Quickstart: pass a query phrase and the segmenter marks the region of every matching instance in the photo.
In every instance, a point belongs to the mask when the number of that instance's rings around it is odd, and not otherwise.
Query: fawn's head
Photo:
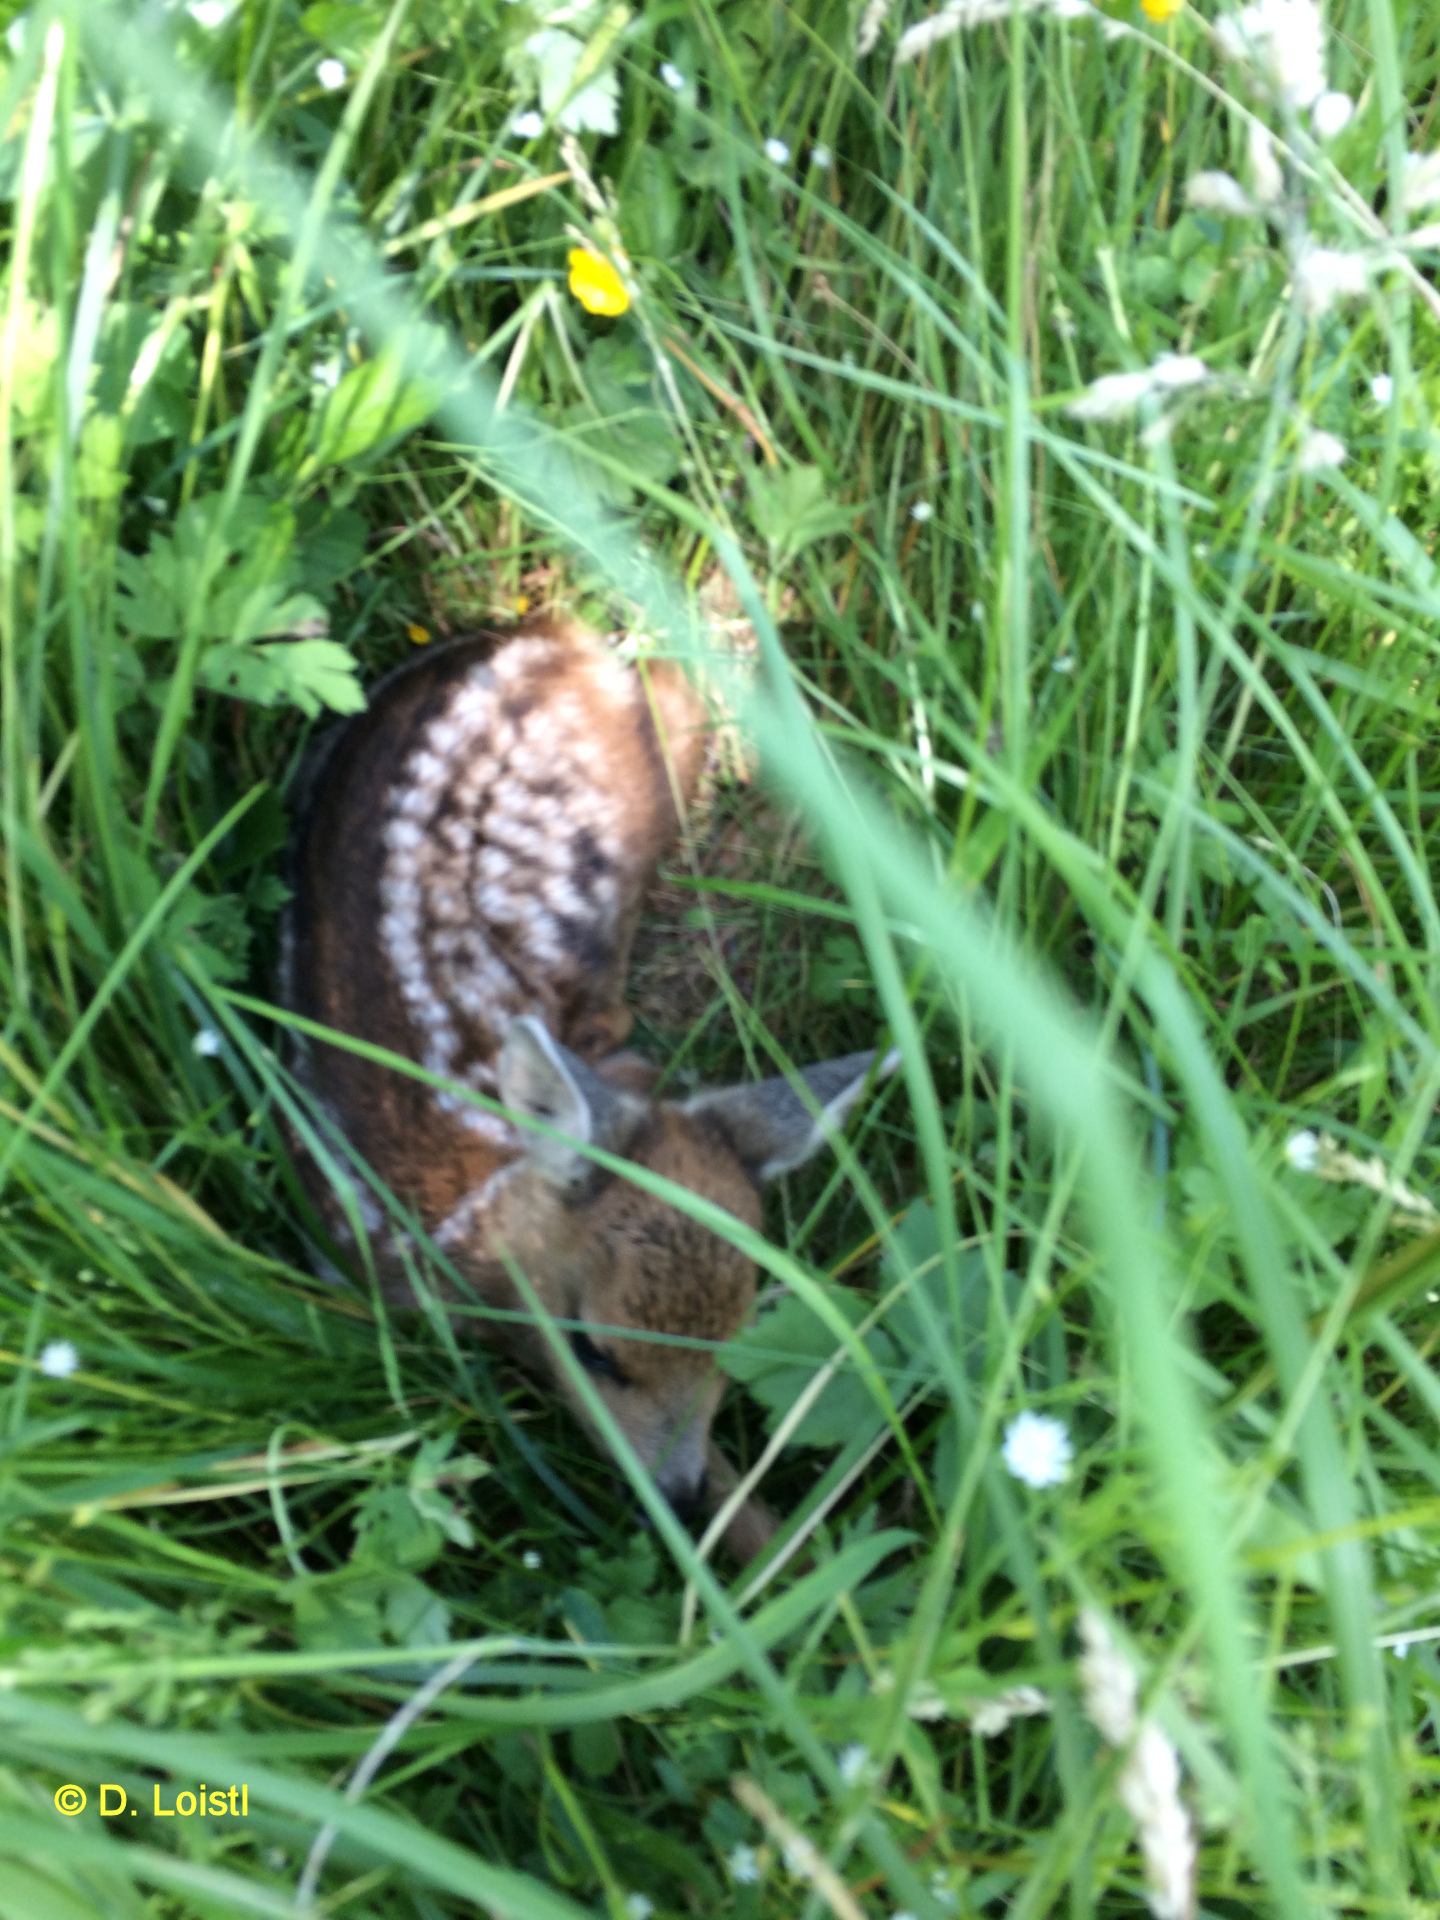
[[[708,1431],[723,1385],[713,1363],[713,1347],[735,1335],[749,1314],[755,1291],[754,1262],[725,1239],[623,1176],[610,1174],[568,1143],[527,1130],[525,1152],[498,1186],[488,1228],[494,1242],[518,1262],[551,1315],[593,1328],[571,1334],[572,1347],[613,1417],[671,1504],[685,1514],[704,1499]],[[682,1102],[654,1101],[616,1086],[553,1039],[541,1020],[525,1016],[512,1022],[499,1058],[500,1095],[511,1110],[579,1141],[627,1158],[714,1203],[754,1229],[760,1225],[762,1183],[807,1161],[859,1097],[875,1059],[869,1051],[809,1067],[803,1074],[808,1100],[783,1078],[700,1094]],[[552,1366],[558,1384],[583,1421],[586,1412],[559,1369]],[[695,1346],[631,1335],[679,1336]]]

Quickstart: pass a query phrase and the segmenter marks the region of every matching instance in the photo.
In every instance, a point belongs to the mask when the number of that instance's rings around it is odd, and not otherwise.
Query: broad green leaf
[[[812,542],[845,530],[854,519],[854,510],[837,504],[828,497],[823,476],[816,466],[794,466],[774,475],[758,469],[750,474],[750,515],[757,532],[764,537],[777,557],[792,556]]]

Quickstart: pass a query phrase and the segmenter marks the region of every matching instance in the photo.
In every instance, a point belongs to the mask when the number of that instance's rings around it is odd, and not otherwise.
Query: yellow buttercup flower
[[[1142,11],[1154,22],[1164,22],[1178,14],[1183,8],[1184,0],[1141,0]]]
[[[615,267],[604,257],[586,248],[572,248],[568,254],[570,291],[588,313],[612,317],[624,313],[630,305],[629,295]]]

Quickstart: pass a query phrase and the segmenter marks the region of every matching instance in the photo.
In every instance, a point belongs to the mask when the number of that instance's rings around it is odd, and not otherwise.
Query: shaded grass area
[[[6,928],[0,1098],[5,1906],[28,1915],[291,1913],[316,1831],[337,1816],[319,1910],[385,1915],[844,1911],[989,1914],[1139,1910],[1145,1871],[1073,1668],[1079,1609],[1107,1611],[1182,1762],[1207,1913],[1429,1910],[1435,1884],[1436,1234],[1433,1218],[1437,917],[1426,858],[1434,807],[1436,318],[1366,225],[1393,202],[1394,145],[1433,148],[1437,33],[1424,9],[1352,8],[1331,20],[1329,75],[1361,108],[1324,153],[1223,64],[1193,14],[1119,38],[1040,15],[944,42],[914,66],[854,57],[851,15],[737,3],[553,22],[528,6],[294,7],[246,3],[219,14],[34,11],[12,44],[4,113],[9,260],[0,348],[0,618]],[[683,647],[687,604],[710,619],[711,677],[759,751],[758,785],[737,745],[661,886],[635,978],[644,1041],[675,1075],[720,1079],[896,1037],[906,1066],[836,1158],[780,1192],[768,1216],[775,1293],[738,1357],[723,1441],[753,1461],[822,1364],[836,1369],[765,1483],[808,1546],[775,1574],[709,1573],[638,1489],[486,1348],[309,1272],[315,1227],[287,1161],[273,975],[284,788],[310,725],[419,643],[545,605]],[[1087,381],[1169,351],[1201,354],[1214,378],[1176,402],[1168,435],[1063,414]],[[1186,179],[1246,162],[1246,110],[1287,139],[1285,226],[1187,211]],[[1371,295],[1309,321],[1285,296],[1288,244],[1299,231],[1372,251]],[[569,31],[615,88],[616,131],[562,147],[542,33]],[[1004,1472],[1000,1437],[1022,1406],[1065,1421],[1076,1462],[1062,1487],[1032,1491]],[[246,1778],[247,1820],[99,1817],[101,1782],[152,1797]],[[596,320],[569,298],[565,256],[580,238],[630,259],[630,310]],[[430,1672],[474,1658],[408,1726],[358,1806],[339,1802],[347,1777]],[[976,1705],[1023,1683],[1048,1707],[980,1734]],[[1347,443],[1344,467],[1305,475],[1296,455],[1317,426]],[[52,1810],[62,1781],[91,1795],[77,1820]],[[513,117],[539,101],[553,124],[527,141]],[[1283,1152],[1307,1128],[1341,1146]]]

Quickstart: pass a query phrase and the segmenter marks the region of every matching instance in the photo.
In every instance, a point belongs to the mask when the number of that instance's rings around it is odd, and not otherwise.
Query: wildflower
[[[1075,659],[1073,655],[1068,653],[1057,656],[1051,663],[1051,671],[1062,676],[1072,674],[1075,669]]]
[[[49,1342],[41,1351],[38,1360],[38,1367],[41,1374],[48,1378],[63,1379],[75,1373],[80,1363],[80,1356],[74,1344],[66,1339]]]
[[[726,1864],[732,1880],[738,1885],[757,1884],[761,1878],[759,1861],[754,1847],[738,1843],[728,1854]]]
[[[1122,417],[1132,412],[1142,400],[1162,391],[1173,391],[1205,381],[1210,371],[1198,357],[1163,354],[1147,369],[1103,376],[1091,384],[1067,409],[1072,417],[1084,420],[1108,420]]]
[[[1259,204],[1266,206],[1277,204],[1282,197],[1284,188],[1283,174],[1275,154],[1273,139],[1269,131],[1263,125],[1252,121],[1249,126],[1247,140],[1249,163],[1254,197]]]
[[[187,10],[197,24],[208,30],[217,29],[223,24],[229,11],[229,0],[192,0]]]
[[[1057,1419],[1026,1410],[1017,1416],[1006,1430],[1002,1453],[1005,1466],[1011,1474],[1033,1488],[1040,1489],[1060,1484],[1067,1477],[1073,1456],[1073,1448],[1065,1424]]]
[[[1299,253],[1292,272],[1292,287],[1301,310],[1314,319],[1325,314],[1338,298],[1354,296],[1366,292],[1367,270],[1364,257],[1356,253],[1308,244]]]
[[[536,1549],[526,1550],[522,1557],[522,1564],[527,1570],[537,1571],[541,1568],[543,1563],[541,1554]]]
[[[962,31],[1008,20],[1012,11],[1011,0],[951,0],[939,12],[918,23],[901,36],[894,55],[896,65],[909,64],[934,45]],[[1045,11],[1058,18],[1075,18],[1093,12],[1087,0],[1018,0],[1022,12]]]
[[[1328,90],[1319,97],[1312,110],[1312,127],[1317,138],[1326,141],[1333,139],[1348,125],[1354,114],[1355,106],[1350,96],[1340,91]]]
[[[863,1775],[870,1757],[868,1750],[862,1743],[851,1743],[842,1750],[837,1759],[837,1767],[843,1781],[848,1785],[855,1785]]]
[[[1284,1153],[1290,1167],[1302,1172],[1315,1172],[1319,1164],[1319,1137],[1313,1130],[1305,1129],[1294,1134],[1285,1142]]]
[[[1343,441],[1329,432],[1318,430],[1309,430],[1301,444],[1297,461],[1300,474],[1310,474],[1338,468],[1347,457],[1347,450]]]
[[[1183,8],[1184,0],[1141,0],[1142,9],[1148,18],[1158,23],[1163,23],[1178,14]]]
[[[1255,203],[1231,174],[1218,170],[1206,170],[1192,176],[1186,183],[1186,196],[1188,204],[1199,211],[1216,213],[1229,217],[1241,218],[1253,215],[1257,210]]]
[[[910,508],[910,518],[921,525],[929,522],[933,515],[933,506],[928,500],[916,500]]]
[[[626,1913],[634,1920],[648,1920],[655,1910],[653,1902],[643,1893],[637,1891],[629,1893],[624,1903]]]
[[[1370,382],[1371,395],[1377,403],[1383,406],[1389,405],[1393,396],[1393,381],[1390,375],[1381,373]]]
[[[857,54],[862,57],[869,54],[877,44],[882,28],[891,8],[892,0],[870,0],[857,31]]]
[[[1190,1816],[1179,1796],[1180,1770],[1175,1748],[1152,1720],[1137,1721],[1138,1675],[1114,1644],[1102,1619],[1088,1608],[1079,1617],[1085,1649],[1079,1667],[1085,1712],[1109,1746],[1119,1748],[1134,1744],[1117,1782],[1117,1796],[1135,1821],[1146,1872],[1148,1904],[1156,1920],[1186,1920],[1193,1909],[1196,1845]]]
[[[1052,1704],[1047,1695],[1033,1686],[1022,1685],[1009,1689],[995,1697],[967,1702],[971,1727],[982,1738],[992,1737],[1005,1731],[1016,1718],[1047,1714]]]
[[[321,87],[328,91],[336,91],[344,86],[348,78],[348,69],[342,60],[332,57],[320,61],[316,68],[316,77]]]
[[[197,1055],[203,1057],[213,1057],[219,1054],[221,1047],[220,1037],[215,1030],[207,1027],[198,1030],[192,1041],[192,1051]]]
[[[530,109],[516,115],[511,124],[511,132],[520,140],[530,140],[540,137],[544,130],[545,123],[542,114],[538,110]]]
[[[1311,107],[1327,89],[1323,22],[1315,0],[1256,0],[1238,13],[1216,22],[1216,33],[1227,56],[1251,64],[1285,105],[1301,110]]]
[[[1440,150],[1427,155],[1407,154],[1401,189],[1401,205],[1407,210],[1416,211],[1440,201]]]
[[[630,298],[617,270],[609,260],[587,248],[579,247],[569,250],[569,290],[586,311],[594,315],[614,316],[625,313],[630,304]]]
[[[791,156],[787,142],[773,135],[764,142],[764,152],[775,166],[785,166],[789,161]]]
[[[677,66],[667,60],[661,64],[659,71],[661,80],[672,92],[681,93],[686,83],[685,76]]]
[[[810,155],[810,165],[820,171],[828,171],[833,164],[833,156],[831,150],[826,146],[819,144],[812,147]]]

